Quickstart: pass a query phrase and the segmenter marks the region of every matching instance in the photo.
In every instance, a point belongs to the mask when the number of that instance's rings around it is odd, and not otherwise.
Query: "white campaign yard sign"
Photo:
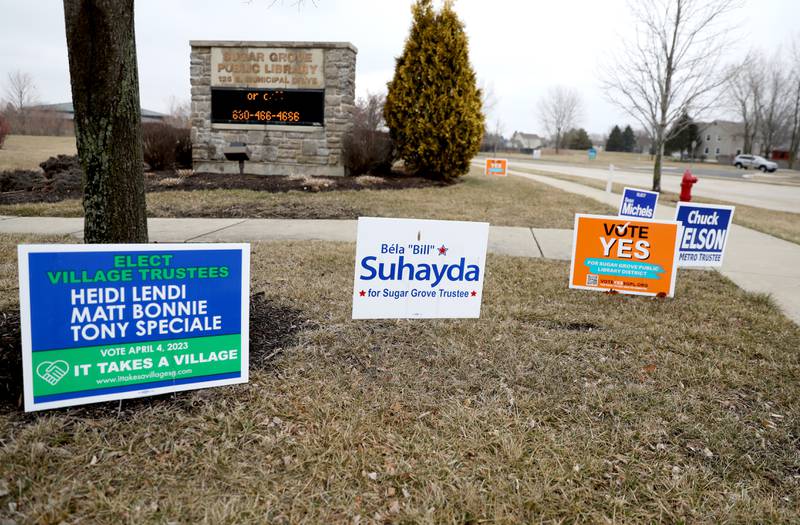
[[[379,218],[362,218],[358,220],[352,319],[417,318],[479,318],[480,312],[489,227],[488,223],[410,219]]]

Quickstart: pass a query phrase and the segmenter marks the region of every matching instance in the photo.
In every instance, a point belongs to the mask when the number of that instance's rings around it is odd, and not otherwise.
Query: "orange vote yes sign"
[[[645,295],[660,295],[673,296],[676,274],[680,224],[675,221],[641,220],[630,220],[618,217],[576,214],[573,245],[573,252],[570,273],[570,288],[603,291],[613,290],[622,293]]]
[[[497,159],[487,158],[485,166],[485,175],[490,176],[507,176],[507,159]]]

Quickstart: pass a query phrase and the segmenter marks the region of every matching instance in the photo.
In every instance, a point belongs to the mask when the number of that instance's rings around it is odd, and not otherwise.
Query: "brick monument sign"
[[[357,49],[352,44],[319,42],[191,41],[192,158],[195,171],[218,173],[239,173],[239,163],[226,159],[225,152],[233,147],[245,148],[249,159],[244,165],[244,172],[262,175],[345,175],[342,160],[342,138],[351,129],[354,107],[355,71]]]

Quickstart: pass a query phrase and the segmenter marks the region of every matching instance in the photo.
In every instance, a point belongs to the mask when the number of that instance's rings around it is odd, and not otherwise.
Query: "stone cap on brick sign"
[[[260,47],[289,48],[309,48],[332,49],[349,49],[356,53],[358,52],[357,48],[351,43],[347,42],[309,42],[287,41],[265,41],[203,40],[193,40],[189,42],[191,47],[249,47],[253,48]]]

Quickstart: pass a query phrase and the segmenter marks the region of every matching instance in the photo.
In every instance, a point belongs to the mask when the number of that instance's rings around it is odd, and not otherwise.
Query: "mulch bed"
[[[0,171],[0,204],[28,203],[33,202],[55,202],[72,198],[80,198],[82,194],[82,170],[76,156],[59,155],[58,157],[51,157],[40,165],[42,172],[27,170]]]
[[[314,328],[314,324],[305,318],[300,310],[276,303],[262,292],[252,294],[250,304],[249,365],[251,370],[270,370],[274,365],[274,360],[287,348],[296,343],[298,333],[302,330]],[[0,413],[20,412],[23,408],[22,349],[21,350],[20,317],[18,311],[0,311]],[[123,413],[129,413],[158,402],[182,402],[192,391],[124,401]],[[103,417],[120,413],[119,402],[108,402],[72,409],[72,411],[79,410],[89,417]]]
[[[352,177],[265,176],[200,173],[194,174],[189,170],[146,172],[145,181],[147,192],[235,189],[280,193],[289,191],[316,192],[372,190],[394,190],[443,186],[448,184],[441,181],[398,173]],[[43,171],[17,170],[0,172],[0,204],[34,203],[39,202],[56,202],[67,199],[82,198],[82,172],[77,156],[58,155],[40,164]]]

